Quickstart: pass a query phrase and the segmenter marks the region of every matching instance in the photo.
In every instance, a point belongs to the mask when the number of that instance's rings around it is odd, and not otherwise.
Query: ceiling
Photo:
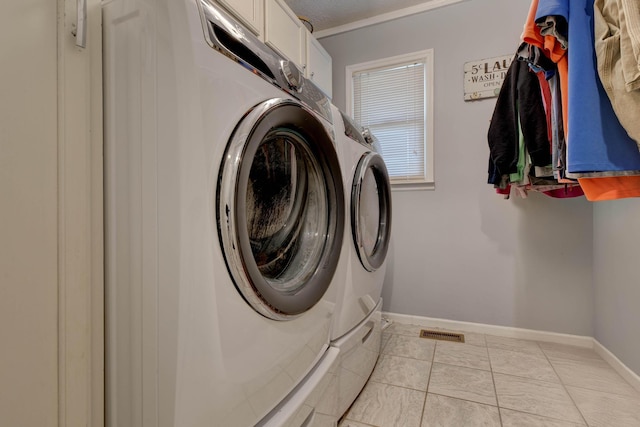
[[[298,15],[308,18],[314,27],[314,31],[320,31],[388,13],[422,4],[434,2],[434,0],[285,0],[289,7]]]

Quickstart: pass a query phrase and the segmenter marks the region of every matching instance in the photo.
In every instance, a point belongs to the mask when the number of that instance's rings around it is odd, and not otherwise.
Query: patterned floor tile
[[[496,397],[491,372],[463,367],[434,363],[433,366],[428,391],[431,393],[492,405],[496,405]]]
[[[500,411],[503,427],[581,427],[585,425],[584,423],[576,423],[565,421],[556,420],[549,418],[510,410],[501,408]]]
[[[636,427],[640,426],[640,397],[633,397],[617,395],[603,392],[583,389],[575,387],[566,387],[590,427]]]
[[[422,338],[402,335],[393,335],[382,353],[386,354],[429,361],[432,360],[436,345],[435,341]]]
[[[485,370],[491,370],[489,359],[486,347],[475,346],[467,344],[446,342],[437,342],[434,358],[434,362],[453,365]]]
[[[502,374],[494,373],[494,378],[498,402],[500,407],[566,421],[580,423],[583,419],[562,385],[549,382],[545,382]]]
[[[421,427],[500,427],[500,418],[497,407],[428,393],[423,415]]]
[[[512,338],[488,335],[486,335],[487,346],[491,348],[522,352],[542,356],[543,352],[537,342],[533,341]]]
[[[422,391],[426,391],[431,368],[431,362],[408,358],[388,355],[381,355],[373,372],[370,379],[372,381],[404,387]]]
[[[370,381],[365,387],[345,416],[345,420],[358,422],[379,427],[419,427],[425,396],[424,392],[409,389]],[[344,422],[342,426],[348,426]]]
[[[564,344],[544,342],[538,342],[539,345],[547,357],[575,360],[603,360],[593,349],[584,347],[573,346]]]
[[[624,395],[633,396],[637,396],[640,394],[616,372],[608,363],[603,360],[576,360],[548,358],[562,381],[566,385]]]
[[[545,381],[560,382],[560,380],[546,357],[542,356],[519,352],[514,351],[489,348],[489,354],[491,362],[491,369],[495,372]]]

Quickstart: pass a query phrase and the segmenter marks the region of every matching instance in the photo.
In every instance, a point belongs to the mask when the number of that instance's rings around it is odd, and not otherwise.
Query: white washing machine
[[[339,290],[346,278],[348,263],[340,257],[345,225],[344,189],[336,149],[329,101],[289,63],[278,56],[211,0],[115,0],[103,2],[105,107],[106,241],[107,426],[177,426],[181,427],[277,425],[289,422],[309,423],[315,415],[313,405],[335,372],[338,350],[329,346],[331,324]]]
[[[374,136],[332,105],[336,119],[334,123],[338,143],[348,208],[347,213],[348,232],[343,243],[343,251],[349,252],[349,269],[345,285],[338,299],[338,308],[335,314],[332,329],[332,346],[340,351],[338,372],[337,409],[340,416],[347,410],[364,386],[374,367],[380,352],[381,334],[381,315],[382,303],[381,294],[386,268],[386,258],[391,236],[391,189],[387,170],[380,153],[380,148]]]

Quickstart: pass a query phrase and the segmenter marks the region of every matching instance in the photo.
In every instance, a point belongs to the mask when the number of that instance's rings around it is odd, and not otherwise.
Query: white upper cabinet
[[[264,0],[217,0],[221,4],[230,12],[244,24],[256,35],[262,40],[264,25]]]
[[[295,63],[300,70],[304,70],[306,63],[305,28],[303,23],[299,20],[295,13],[281,0],[266,0],[265,5],[265,43],[284,56]]]
[[[332,87],[332,62],[331,57],[304,25],[303,23],[283,0],[217,0],[229,11],[246,25],[268,45],[284,57],[294,63],[306,78],[314,82],[327,96],[331,97]]]
[[[306,33],[306,68],[305,73],[307,78],[312,81],[330,98],[332,97],[332,58],[314,36],[308,31]]]

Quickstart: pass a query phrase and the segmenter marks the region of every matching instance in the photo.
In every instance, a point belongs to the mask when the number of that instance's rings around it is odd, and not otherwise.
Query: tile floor
[[[375,369],[363,391],[340,422],[339,427],[463,427],[467,426],[542,427],[640,427],[640,393],[631,386],[592,350],[578,347],[470,333],[465,333],[465,343],[455,343],[419,338],[419,331],[424,327],[394,323],[383,332],[382,352]]]

